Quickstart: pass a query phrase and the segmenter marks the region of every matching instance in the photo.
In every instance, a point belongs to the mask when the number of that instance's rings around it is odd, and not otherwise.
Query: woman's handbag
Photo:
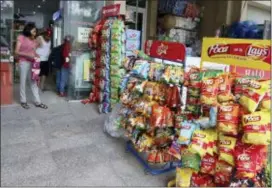
[[[40,75],[40,60],[39,58],[35,58],[33,63],[32,64],[31,74],[31,78],[34,82],[35,81],[39,82],[40,78],[39,73]]]

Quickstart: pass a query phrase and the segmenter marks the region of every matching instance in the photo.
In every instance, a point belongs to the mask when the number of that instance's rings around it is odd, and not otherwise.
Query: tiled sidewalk
[[[166,186],[169,179],[170,174],[157,176],[145,175],[143,169],[131,154],[125,152],[125,144],[123,140],[116,139],[109,137],[103,133],[103,125],[106,115],[98,115],[95,105],[83,105],[80,103],[69,103],[64,101],[60,101],[49,105],[49,110],[38,109],[33,106],[28,110],[24,110],[19,106],[1,107],[1,186]]]

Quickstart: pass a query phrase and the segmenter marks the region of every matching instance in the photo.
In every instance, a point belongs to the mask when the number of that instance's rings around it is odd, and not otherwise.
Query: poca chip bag
[[[262,82],[254,80],[251,80],[250,82],[244,91],[239,101],[240,104],[250,112],[255,112],[259,104],[265,95],[268,90],[269,86],[268,82]]]
[[[211,105],[213,106],[217,104],[217,96],[218,92],[219,80],[216,78],[205,78],[202,83],[201,92],[200,102],[203,104],[207,105]]]
[[[219,160],[220,160],[224,161],[233,166],[235,165],[234,160],[234,151],[237,139],[232,137],[221,135],[219,137]]]
[[[245,143],[259,145],[267,145],[269,144],[270,136],[270,111],[260,111],[245,115],[244,114],[242,122],[243,124],[243,132],[244,132],[242,140]]]

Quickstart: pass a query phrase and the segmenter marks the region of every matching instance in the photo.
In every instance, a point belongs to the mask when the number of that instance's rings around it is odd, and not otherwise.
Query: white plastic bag
[[[122,105],[118,103],[119,104],[114,105],[114,106],[109,116],[106,120],[104,124],[104,132],[108,134],[113,137],[117,138],[124,137],[124,129],[120,127],[119,121],[120,121],[121,116],[119,114],[120,110],[122,106]]]

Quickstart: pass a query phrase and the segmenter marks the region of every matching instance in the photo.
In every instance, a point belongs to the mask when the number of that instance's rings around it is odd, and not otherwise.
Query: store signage
[[[120,9],[121,5],[119,4],[115,4],[111,5],[105,6],[102,8],[102,17],[105,18],[112,17],[120,15]]]
[[[186,48],[183,44],[174,42],[160,41],[147,40],[145,44],[145,53],[150,56],[154,58],[159,58],[165,60],[172,61],[180,63],[183,63],[185,60]]]
[[[269,71],[262,70],[258,69],[254,69],[241,67],[230,66],[230,72],[235,72],[241,75],[251,76],[266,80],[267,79],[271,79],[271,72]]]
[[[202,62],[204,61],[230,65],[249,68],[265,70],[267,71],[270,70],[271,64],[271,45],[269,40],[256,40],[238,39],[216,38],[204,38],[202,46]]]
[[[88,43],[89,38],[89,34],[91,33],[92,28],[80,27],[78,27],[78,42],[81,43]]]

